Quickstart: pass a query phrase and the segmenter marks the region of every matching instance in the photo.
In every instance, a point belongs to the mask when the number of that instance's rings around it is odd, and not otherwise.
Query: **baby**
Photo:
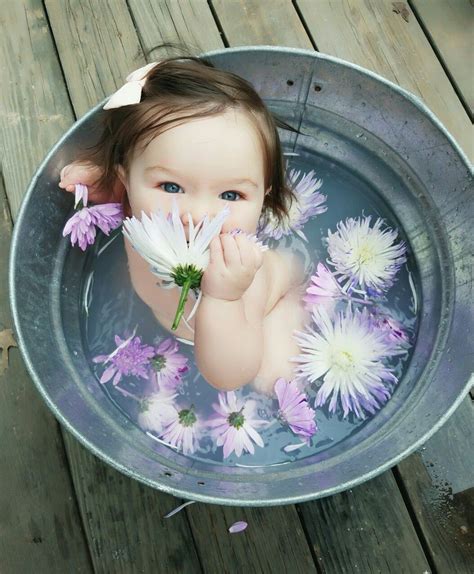
[[[94,151],[62,169],[60,187],[72,192],[76,183],[88,185],[91,202],[123,201],[125,214],[140,218],[142,211],[148,214],[159,209],[168,214],[175,198],[187,234],[188,212],[195,224],[205,216],[214,217],[226,204],[231,209],[220,234],[210,243],[210,261],[201,281],[202,299],[188,326],[182,321],[173,334],[194,341],[196,364],[205,379],[218,390],[230,391],[251,383],[257,391],[270,394],[277,378],[293,379],[293,364],[288,360],[300,352],[292,333],[303,328],[308,316],[302,304],[304,275],[302,267],[292,254],[279,250],[263,251],[244,234],[255,234],[261,215],[272,214],[275,220],[284,217],[291,203],[292,191],[287,187],[280,143],[274,119],[250,84],[241,78],[194,58],[170,58],[137,71],[125,87],[129,91],[134,80],[142,89],[133,104],[117,92],[106,107],[104,132]],[[180,294],[179,288],[164,290],[147,263],[124,239],[131,280],[137,294],[150,307],[160,324],[170,332]],[[186,318],[195,304],[194,296],[190,296],[185,307]],[[246,233],[234,235],[227,233],[237,228]]]

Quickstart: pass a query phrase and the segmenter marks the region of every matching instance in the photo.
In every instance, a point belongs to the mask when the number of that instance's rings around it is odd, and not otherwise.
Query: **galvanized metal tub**
[[[83,255],[70,247],[61,232],[71,207],[72,198],[57,188],[61,166],[73,159],[81,144],[90,144],[96,135],[95,118],[104,101],[73,125],[49,153],[35,175],[27,192],[14,231],[10,265],[10,295],[16,332],[26,365],[41,395],[60,422],[92,452],[122,472],[160,490],[182,497],[212,503],[255,506],[295,503],[333,494],[368,480],[392,466],[424,443],[451,415],[469,390],[472,367],[468,347],[472,332],[471,294],[472,284],[468,257],[472,250],[472,167],[452,137],[419,99],[386,80],[359,67],[331,57],[304,50],[260,46],[230,49],[203,54],[213,62],[250,80],[272,110],[307,134],[302,136],[281,132],[286,144],[306,147],[347,167],[372,184],[402,224],[418,264],[421,308],[418,338],[410,364],[392,399],[361,431],[322,453],[278,467],[249,468],[225,467],[192,460],[151,440],[118,411],[99,386],[84,355],[79,320]]]

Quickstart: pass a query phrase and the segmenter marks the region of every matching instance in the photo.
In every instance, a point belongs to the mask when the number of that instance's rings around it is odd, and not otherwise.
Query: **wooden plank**
[[[350,61],[375,72],[398,84],[421,98],[434,113],[444,124],[470,159],[474,161],[474,148],[473,127],[465,110],[421,28],[408,6],[409,15],[407,23],[402,15],[394,13],[391,0],[365,0],[319,0],[315,11],[313,0],[295,0],[318,48],[322,52]]]
[[[422,24],[429,38],[447,69],[465,105],[469,109],[472,120],[474,113],[474,70],[472,60],[474,52],[474,5],[468,0],[412,0],[411,5]]]
[[[213,506],[196,504],[186,509],[192,526],[204,571],[211,573],[239,573],[247,571],[263,573],[286,572],[293,574],[309,574],[317,571],[295,507],[294,505],[263,508],[242,508],[226,506]],[[243,520],[249,524],[245,531],[237,534],[229,534],[228,529],[233,523]]]
[[[313,46],[293,5],[289,0],[273,0],[269,2],[262,2],[258,0],[243,0],[230,2],[226,0],[212,0],[212,4],[230,46],[234,47],[242,45],[278,45],[312,50]],[[315,12],[313,3],[312,11]]]
[[[1,484],[0,495],[0,571],[5,574],[32,571],[33,566],[39,572],[57,573],[70,571],[70,565],[74,564],[74,573],[88,573],[93,571],[65,455],[58,424],[41,399],[28,374],[18,349],[11,347],[0,352],[5,370],[0,369],[0,435],[2,439],[0,461]],[[8,296],[8,283],[7,274],[12,226],[3,183],[0,178],[0,336],[13,328]]]
[[[170,573],[199,573],[201,569],[198,556],[195,549],[188,520],[185,511],[167,519],[162,518],[169,512],[179,505],[180,501],[173,497],[148,487],[118,472],[97,458],[81,445],[69,433],[65,432],[65,439],[69,457],[73,459],[72,471],[86,531],[90,544],[95,573],[114,574],[128,574],[136,572]]]
[[[149,61],[154,61],[155,57],[160,58],[169,51],[161,51],[157,54],[152,50],[158,43],[170,41],[174,42],[183,41],[198,54],[202,52],[220,49],[224,47],[223,41],[211,11],[206,0],[182,0],[178,2],[171,0],[130,0],[128,4],[144,51]]]
[[[416,518],[430,552],[436,571],[460,574],[470,574],[474,561],[474,458],[472,454],[472,447],[474,443],[474,407],[469,395],[458,408],[456,412],[440,430],[417,452],[398,465],[397,473],[403,485],[404,494]]]
[[[295,519],[294,506],[277,509],[239,509],[215,506],[194,505],[186,509],[190,518],[195,540],[203,567],[207,571],[241,572],[249,562],[256,570],[266,572],[291,570],[289,561],[283,554],[289,552],[288,544],[292,539],[301,541],[301,528]],[[271,35],[266,31],[268,11],[263,9],[264,4],[256,2],[213,2],[212,5],[221,26],[224,38],[231,45],[245,43],[253,44],[268,43],[283,45],[292,37],[296,46],[311,48],[311,40],[302,38],[302,27],[290,2],[272,2],[272,13],[278,13],[281,18],[271,31]],[[428,569],[409,516],[395,481],[390,473],[382,481],[386,499],[392,500],[390,508],[396,514],[399,527],[408,534],[407,547],[412,549],[414,563]],[[360,558],[360,552],[344,535],[340,522],[329,521],[324,527],[338,542],[339,546],[330,549],[331,553],[344,555],[350,563]],[[385,507],[367,507],[368,495],[360,495],[356,489],[354,496],[359,509],[358,520],[374,533],[378,533],[378,521]],[[147,38],[147,49],[161,41],[151,19],[144,17],[139,22],[135,15],[140,37]],[[249,521],[249,529],[240,537],[226,538],[226,529],[233,521],[242,519]],[[386,560],[393,555],[389,547],[379,546],[373,533],[370,549],[376,554],[375,563],[385,564]],[[305,551],[302,560],[297,562],[292,553],[292,568],[306,568],[308,555]],[[407,572],[410,565],[405,552],[400,552],[396,564],[403,564]],[[209,545],[209,532],[216,534],[216,545]],[[346,501],[339,502],[342,514],[348,512]],[[368,491],[378,493],[377,482]],[[305,521],[305,528],[311,528],[311,518]],[[392,519],[388,512],[384,516],[384,523]],[[286,539],[286,532],[293,531],[297,533]],[[277,564],[272,571],[270,565],[272,559]],[[299,553],[305,544],[298,542]],[[276,537],[280,543],[275,546],[272,541]],[[261,532],[267,537],[262,543]],[[317,556],[321,549],[314,547]],[[145,3],[139,2],[142,10]],[[288,22],[295,24],[289,27]]]
[[[315,554],[319,557],[318,566],[323,574],[331,573],[338,574],[361,572],[365,574],[372,573],[396,574],[417,572],[421,573],[431,571],[392,473],[388,471],[372,480],[357,487],[333,496],[297,506],[305,524],[306,531],[313,546]]]

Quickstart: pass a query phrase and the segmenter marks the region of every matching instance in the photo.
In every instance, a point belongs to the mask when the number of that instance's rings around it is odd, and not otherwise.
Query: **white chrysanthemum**
[[[141,221],[134,217],[126,219],[123,224],[123,232],[133,247],[151,266],[151,271],[162,280],[162,286],[169,288],[176,285],[182,288],[177,310],[171,329],[176,330],[183,314],[189,290],[199,288],[203,273],[209,262],[209,245],[212,239],[220,233],[223,224],[230,211],[228,205],[211,220],[206,216],[195,226],[188,212],[189,239],[187,239],[176,201],[173,197],[172,213],[167,216],[160,210],[149,217],[143,212]]]
[[[209,245],[212,239],[220,233],[223,224],[230,211],[227,206],[211,220],[206,216],[195,226],[188,212],[189,240],[187,240],[183,224],[180,217],[176,200],[174,200],[171,214],[167,216],[160,210],[148,217],[143,211],[141,221],[135,217],[125,219],[123,225],[123,232],[134,248],[151,266],[152,272],[160,278],[166,286],[172,286],[176,284],[177,269],[191,267],[202,274],[209,262]]]
[[[278,240],[283,236],[289,235],[295,233],[307,241],[307,239],[302,230],[303,226],[310,218],[327,210],[327,206],[323,205],[326,200],[326,196],[318,192],[322,185],[322,179],[316,179],[314,170],[304,175],[298,183],[297,181],[302,172],[292,169],[289,174],[288,181],[289,185],[293,190],[295,196],[287,214],[280,223],[273,213],[268,213],[265,217],[258,231],[258,236],[264,238],[273,238]]]
[[[337,230],[334,234],[329,231],[327,240],[329,260],[344,283],[345,290],[358,288],[364,290],[368,289],[379,293],[389,288],[393,283],[396,274],[401,266],[406,260],[406,247],[403,241],[395,244],[398,235],[397,231],[387,227],[382,230],[383,220],[379,217],[371,228],[370,226],[371,216],[356,219],[350,218],[337,224]]]
[[[388,340],[385,333],[376,327],[367,309],[352,311],[350,307],[344,312],[337,313],[332,319],[323,306],[313,308],[312,316],[314,323],[306,332],[295,331],[295,336],[302,353],[291,360],[298,363],[297,377],[312,382],[322,379],[323,383],[316,397],[315,406],[322,406],[332,394],[328,409],[334,413],[340,397],[345,417],[351,410],[359,417],[364,417],[364,411],[374,412],[389,398],[390,392],[383,382],[396,383],[397,381],[390,368],[385,365],[384,361],[397,353],[397,347]]]

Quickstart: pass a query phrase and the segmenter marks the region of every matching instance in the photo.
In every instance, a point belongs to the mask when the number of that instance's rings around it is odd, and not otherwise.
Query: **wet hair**
[[[217,68],[205,58],[193,56],[184,44],[166,43],[154,48],[176,48],[187,54],[162,59],[148,72],[139,103],[108,110],[100,110],[99,125],[101,130],[98,142],[78,155],[77,161],[89,161],[103,169],[102,175],[95,185],[101,190],[112,190],[117,183],[117,166],[122,164],[127,174],[134,153],[143,149],[157,136],[167,130],[191,119],[213,116],[232,110],[242,111],[253,124],[262,146],[264,166],[264,189],[272,188],[265,196],[262,212],[264,216],[271,214],[280,222],[287,213],[295,196],[285,176],[284,158],[277,127],[297,133],[301,133],[269,111],[263,101],[250,83],[237,75]],[[125,191],[122,198],[125,215],[131,215],[130,205]]]

